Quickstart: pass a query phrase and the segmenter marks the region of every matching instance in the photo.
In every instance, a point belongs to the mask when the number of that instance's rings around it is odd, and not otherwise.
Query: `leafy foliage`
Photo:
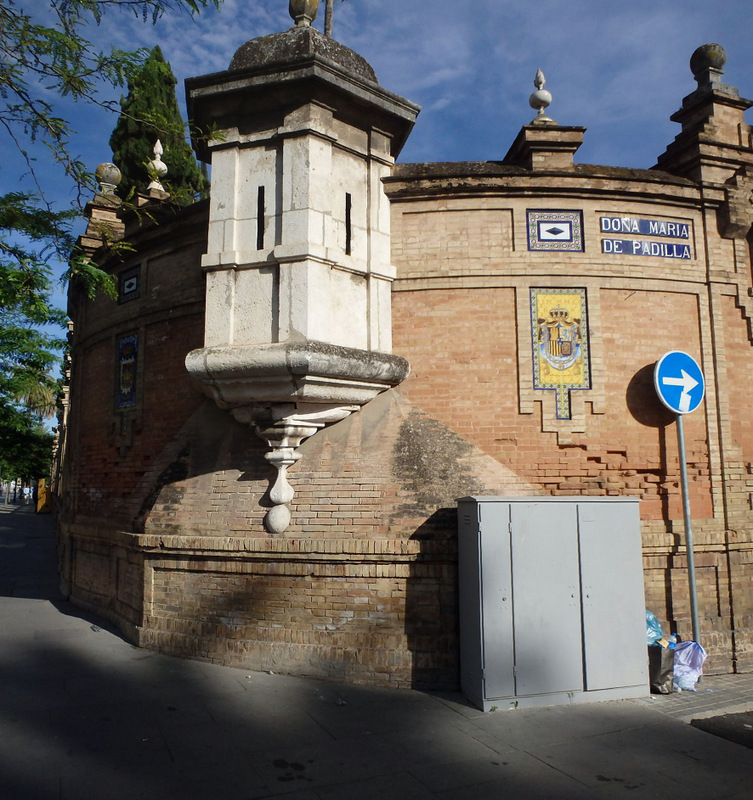
[[[155,46],[142,66],[128,82],[128,96],[121,99],[121,114],[110,140],[114,161],[121,171],[122,179],[118,193],[127,198],[134,192],[144,188],[148,179],[147,165],[153,157],[154,142],[159,139],[163,145],[168,172],[164,182],[173,199],[181,204],[192,203],[196,195],[207,196],[209,182],[198,166],[191,148],[185,139],[183,123],[175,92],[176,79],[169,64],[165,61],[160,46]]]
[[[58,351],[64,343],[54,336],[34,327],[29,327],[22,313],[3,308],[0,314],[0,477],[4,480],[21,477],[26,481],[46,475],[49,470],[53,437],[44,429],[42,419],[54,415],[59,386],[50,373],[58,357]]]
[[[49,475],[52,457],[53,435],[46,431],[42,424],[13,406],[0,405],[0,480],[5,481],[20,478],[26,485],[33,480]]]
[[[43,22],[24,10],[22,0],[0,0],[0,141],[4,152],[3,171],[20,166],[23,175],[20,189],[0,194],[0,471],[32,474],[31,456],[46,446],[49,464],[49,437],[40,426],[42,417],[48,415],[58,387],[51,375],[65,343],[59,333],[67,317],[53,302],[53,264],[69,264],[63,279],[79,281],[89,296],[101,289],[114,293],[113,280],[76,249],[73,225],[80,218],[82,199],[92,194],[96,184],[86,165],[72,154],[69,146],[73,128],[55,108],[60,97],[119,111],[117,102],[106,99],[102,92],[109,87],[122,87],[136,75],[149,53],[98,49],[87,37],[87,27],[100,22],[104,14],[119,11],[134,14],[151,23],[168,11],[186,10],[193,15],[209,5],[218,7],[222,0],[51,0],[42,10]],[[61,171],[68,178],[75,199],[69,208],[57,209],[44,193],[44,177],[51,169]]]

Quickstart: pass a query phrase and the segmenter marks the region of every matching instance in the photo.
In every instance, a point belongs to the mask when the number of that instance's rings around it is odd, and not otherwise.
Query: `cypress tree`
[[[206,196],[209,184],[206,174],[199,167],[185,138],[185,129],[175,93],[176,80],[169,63],[165,61],[159,46],[155,46],[141,68],[128,82],[128,95],[120,100],[121,114],[110,139],[114,162],[121,171],[123,177],[118,191],[126,198],[132,191],[144,190],[151,179],[145,165],[152,160],[155,141],[159,138],[164,149],[162,159],[169,169],[162,183],[177,203],[186,204],[192,203],[196,195]]]

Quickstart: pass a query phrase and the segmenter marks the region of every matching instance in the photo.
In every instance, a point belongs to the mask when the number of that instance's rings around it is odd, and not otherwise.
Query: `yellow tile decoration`
[[[554,390],[556,394],[556,415],[558,419],[571,419],[570,391],[591,389],[586,288],[568,289],[532,288],[530,292],[534,375],[534,388],[540,390]]]

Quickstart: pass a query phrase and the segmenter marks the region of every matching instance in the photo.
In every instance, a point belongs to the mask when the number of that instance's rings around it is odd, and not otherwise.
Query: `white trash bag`
[[[697,683],[701,678],[703,664],[707,656],[705,650],[697,643],[693,641],[684,641],[676,644],[674,651],[674,672],[673,685],[675,690],[694,691]]]

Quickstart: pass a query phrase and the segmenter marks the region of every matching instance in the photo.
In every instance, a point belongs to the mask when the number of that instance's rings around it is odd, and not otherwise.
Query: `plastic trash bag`
[[[677,643],[674,650],[673,683],[674,688],[686,691],[696,691],[695,686],[701,677],[703,664],[707,656],[705,651],[698,643],[691,641]]]
[[[650,611],[646,609],[646,631],[647,645],[652,646],[656,644],[663,636],[661,625],[655,615]]]

